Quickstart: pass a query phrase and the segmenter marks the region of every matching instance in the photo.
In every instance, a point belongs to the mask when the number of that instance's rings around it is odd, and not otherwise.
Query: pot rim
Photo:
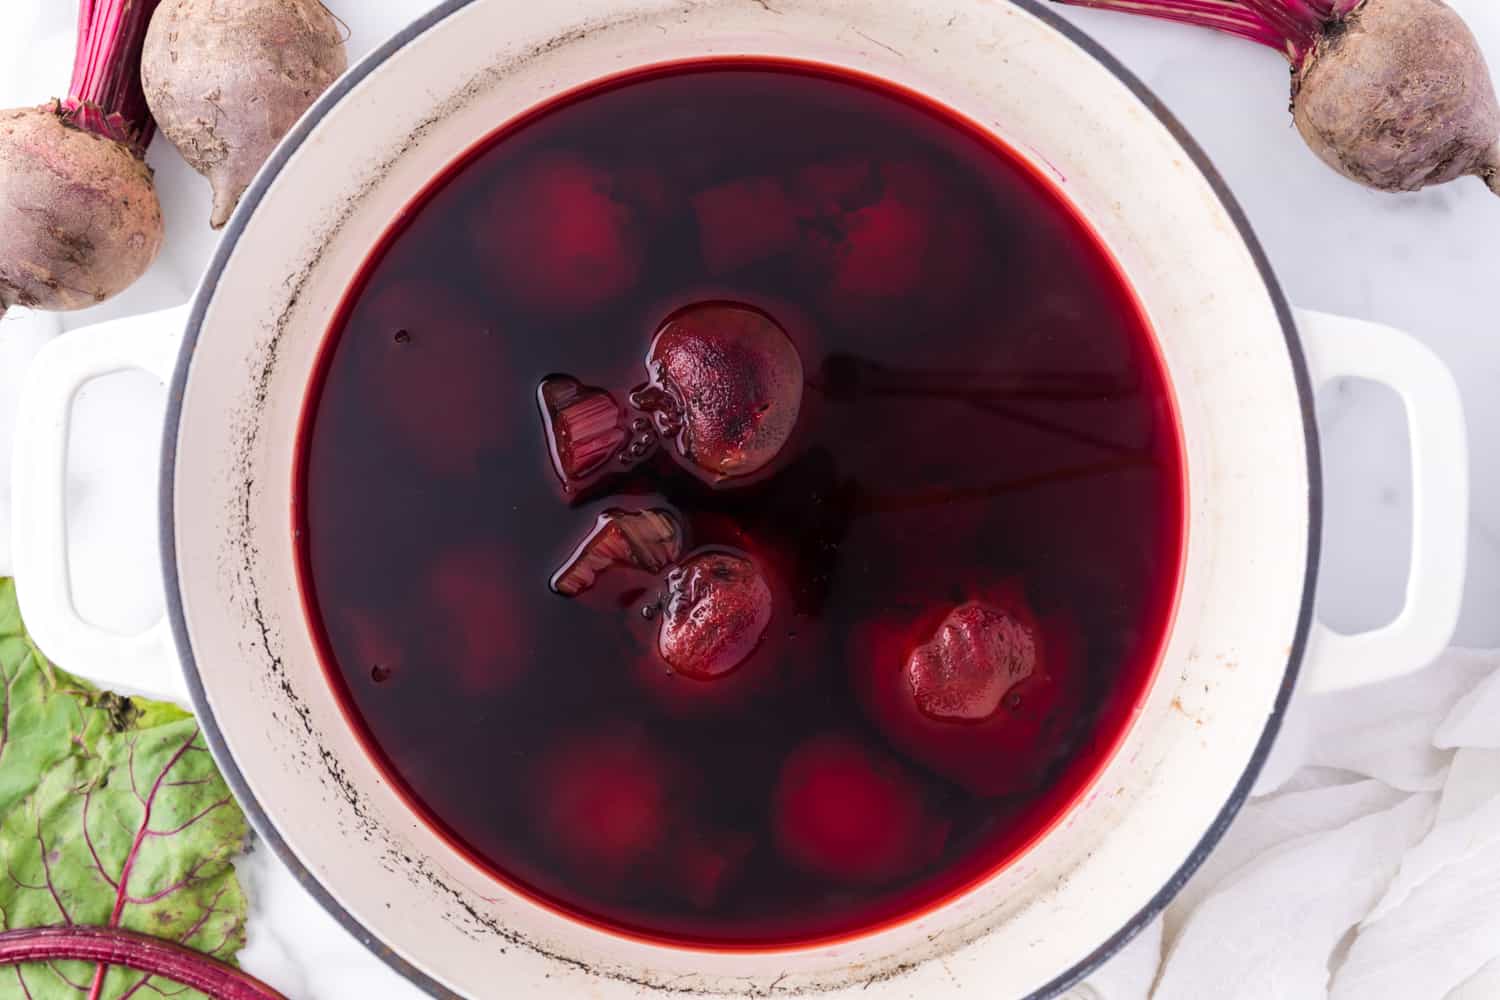
[[[251,216],[286,164],[310,134],[355,87],[414,39],[477,0],[444,0],[371,51],[319,97],[274,150],[242,198],[196,290],[168,392],[159,485],[159,527],[166,611],[196,716],[219,769],[255,831],[302,886],[340,926],[402,977],[434,997],[457,997],[370,931],[332,896],[284,840],[233,760],[209,703],[186,623],[174,530],[177,440],[191,363],[210,302]],[[1166,129],[1205,178],[1244,243],[1277,313],[1296,385],[1307,460],[1308,486],[1307,558],[1297,624],[1280,688],[1250,759],[1223,806],[1191,852],[1157,893],[1111,937],[1024,1000],[1046,1000],[1077,984],[1119,952],[1167,906],[1215,848],[1249,796],[1278,735],[1307,650],[1321,553],[1323,499],[1320,454],[1313,390],[1306,359],[1289,304],[1250,222],[1212,161],[1187,130],[1144,83],[1089,35],[1037,0],[1007,0],[1069,40],[1118,79]]]

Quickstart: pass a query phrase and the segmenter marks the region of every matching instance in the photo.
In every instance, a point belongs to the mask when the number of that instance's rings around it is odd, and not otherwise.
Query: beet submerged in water
[[[543,760],[536,774],[535,795],[539,832],[547,847],[578,874],[615,887],[647,864],[665,845],[669,828],[670,762],[639,725],[621,722],[569,736]]]
[[[907,875],[938,859],[949,832],[947,821],[930,816],[920,786],[897,760],[885,756],[851,736],[830,734],[816,737],[795,750],[784,763],[774,792],[773,823],[778,848],[787,860],[809,874],[848,884],[876,884]]]
[[[866,713],[897,749],[932,771],[980,795],[1014,794],[1034,789],[1045,777],[1057,745],[1056,737],[1072,720],[1079,684],[1077,654],[1070,631],[1060,624],[1039,622],[1017,587],[1009,584],[959,604],[933,604],[900,620],[871,622],[858,628],[853,645],[855,686]]]
[[[755,562],[741,555],[725,551],[711,551],[695,555],[670,572],[657,648],[663,660],[677,674],[706,682],[734,671],[755,652],[772,618],[773,604],[770,588]]]
[[[585,593],[593,587],[601,575],[613,569],[624,569],[653,574],[660,573],[681,558],[685,535],[678,519],[669,511],[658,509],[632,512],[612,507],[599,515],[594,527],[552,579],[551,588],[561,596],[576,597]]]
[[[758,701],[783,692],[790,679],[785,672],[789,629],[776,622],[788,620],[792,602],[787,586],[788,567],[779,554],[763,545],[730,520],[701,515],[695,519],[695,533],[711,542],[692,551],[657,583],[656,599],[632,625],[640,646],[635,668],[638,685],[670,716],[689,719],[747,710]]]
[[[508,358],[503,336],[487,319],[481,307],[456,290],[434,280],[412,279],[393,284],[376,295],[368,309],[362,308],[356,316],[362,335],[379,339],[380,350],[369,353],[368,381],[397,439],[436,471],[452,474],[472,473],[480,456],[504,441],[507,423],[517,418],[501,387],[505,384]]]
[[[567,735],[543,757],[534,777],[533,797],[539,835],[546,847],[579,877],[593,879],[611,892],[649,883],[699,909],[713,907],[741,876],[756,840],[743,832],[716,827],[697,818],[691,807],[704,790],[639,723],[616,721]]]
[[[612,393],[561,374],[543,379],[538,395],[555,469],[569,490],[585,486],[610,467],[628,467],[653,455],[662,438],[672,443],[668,451],[679,465],[710,485],[737,485],[767,468],[789,441],[800,411],[804,379],[800,355],[783,328],[759,309],[735,303],[713,302],[686,307],[668,319],[654,337],[645,363],[651,381],[630,394],[628,407],[621,407]]]
[[[434,669],[453,672],[462,691],[479,696],[501,693],[527,671],[536,650],[526,622],[517,618],[514,610],[524,605],[518,601],[509,574],[514,570],[503,552],[487,546],[449,551],[436,559],[428,580],[426,613],[434,631]]]
[[[472,223],[473,241],[483,266],[513,300],[536,311],[575,314],[588,312],[630,289],[638,279],[644,246],[641,231],[640,209],[627,191],[617,191],[610,174],[576,157],[554,154],[537,159],[506,177],[482,203]]]
[[[668,320],[655,337],[647,361],[652,387],[635,398],[642,399],[654,389],[666,397],[642,407],[655,415],[659,432],[674,439],[676,454],[691,472],[712,484],[752,475],[766,467],[779,453],[791,435],[800,409],[803,386],[802,360],[784,330],[768,316],[755,309],[731,303],[717,303],[687,308]]]
[[[809,166],[786,180],[762,177],[739,178],[698,194],[693,200],[701,253],[710,273],[723,274],[785,255],[823,283],[824,305],[840,320],[859,321],[877,318],[884,307],[914,300],[938,306],[950,299],[972,272],[978,253],[975,229],[959,204],[920,163],[843,160]]]

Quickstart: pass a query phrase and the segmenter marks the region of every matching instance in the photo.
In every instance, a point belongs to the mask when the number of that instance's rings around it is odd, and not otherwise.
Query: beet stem
[[[282,994],[233,967],[173,942],[119,929],[70,926],[0,932],[0,966],[28,963],[62,961],[82,961],[118,966],[167,979],[177,984],[197,990],[213,1000],[287,1000]]]
[[[1277,50],[1299,66],[1313,51],[1329,25],[1343,20],[1360,7],[1366,0],[1054,0],[1059,3],[1142,15],[1209,28],[1235,35]]]
[[[142,157],[154,133],[154,122],[145,98],[140,69],[144,40],[153,13],[161,0],[80,0],[79,18],[74,67],[67,98],[61,103],[68,118],[77,127],[125,144]]]
[[[1257,13],[1280,32],[1290,52],[1294,52],[1296,58],[1311,50],[1322,33],[1326,18],[1313,10],[1308,0],[1240,0],[1245,7]]]
[[[1064,4],[1149,16],[1164,20],[1210,28],[1246,39],[1286,53],[1287,45],[1284,33],[1253,11],[1245,7],[1237,0],[1054,0]]]

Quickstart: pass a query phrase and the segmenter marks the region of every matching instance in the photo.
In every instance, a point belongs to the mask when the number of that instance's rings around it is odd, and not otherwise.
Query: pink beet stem
[[[237,969],[177,944],[133,932],[113,929],[68,926],[0,933],[0,966],[39,962],[80,961],[123,967],[197,990],[213,1000],[287,1000],[283,995]]]
[[[1055,0],[1066,4],[1138,14],[1210,28],[1236,35],[1280,51],[1298,65],[1314,48],[1329,25],[1344,20],[1366,0]]]
[[[1072,5],[1146,15],[1177,22],[1212,28],[1239,36],[1279,50],[1284,48],[1285,40],[1281,33],[1252,11],[1246,9],[1236,0],[1058,0]]]
[[[155,130],[141,82],[140,65],[145,36],[153,13],[161,0],[80,0],[78,30],[72,81],[63,107],[75,126],[128,145],[139,155],[143,155]]]

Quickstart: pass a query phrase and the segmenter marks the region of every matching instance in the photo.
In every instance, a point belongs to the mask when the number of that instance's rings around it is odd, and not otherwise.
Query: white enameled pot
[[[1408,337],[1381,327],[1307,314],[1294,322],[1242,217],[1199,150],[1130,74],[1029,0],[450,0],[355,68],[320,100],[276,153],[242,203],[185,322],[127,338],[104,327],[64,337],[42,353],[27,389],[15,479],[16,561],[24,612],[41,646],[66,665],[137,687],[171,690],[174,678],[140,673],[167,653],[180,664],[216,756],[260,832],[331,911],[397,969],[438,996],[548,998],[844,993],[857,997],[1050,996],[1110,954],[1158,911],[1207,854],[1249,791],[1303,664],[1303,685],[1350,686],[1422,664],[1445,645],[1458,615],[1465,549],[1466,451],[1458,390],[1441,364]],[[898,82],[965,115],[1032,160],[1095,227],[1129,278],[1154,325],[1180,411],[1187,458],[1189,519],[1182,593],[1162,665],[1122,748],[1087,794],[1020,859],[959,899],[877,933],[814,948],[750,953],[679,949],[615,937],[527,901],[470,864],[410,813],[362,753],[319,669],[295,576],[291,508],[295,432],[315,357],[340,296],[384,228],[429,179],[482,136],[554,94],[633,68],[713,54],[775,56],[846,67]],[[79,620],[69,596],[61,497],[68,405],[82,381],[129,366],[154,371],[171,384],[163,457],[162,536],[170,622],[140,636],[121,639]],[[1313,386],[1343,374],[1382,380],[1402,395],[1409,417],[1415,482],[1412,575],[1404,611],[1389,627],[1357,637],[1335,635],[1312,621],[1321,513]]]

